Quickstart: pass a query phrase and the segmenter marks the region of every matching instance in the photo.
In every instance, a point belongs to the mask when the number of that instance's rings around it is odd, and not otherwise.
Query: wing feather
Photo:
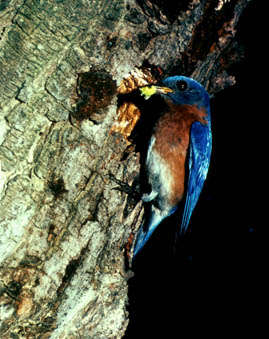
[[[198,200],[206,178],[209,166],[210,159],[212,146],[212,137],[210,127],[209,125],[203,125],[199,122],[195,121],[191,126],[190,139],[190,145],[189,168],[189,174],[187,190],[186,198],[180,231],[180,234],[184,234],[188,226],[190,218]]]

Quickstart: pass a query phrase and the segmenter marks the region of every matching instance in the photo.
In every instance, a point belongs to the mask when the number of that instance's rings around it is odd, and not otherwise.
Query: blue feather
[[[210,127],[209,125],[203,125],[198,122],[194,122],[191,127],[190,138],[190,145],[189,168],[189,174],[187,192],[183,215],[180,231],[180,234],[184,234],[188,226],[191,215],[195,207],[199,197],[205,181],[207,174],[209,166],[211,153],[212,143],[212,137]]]
[[[151,205],[150,218],[148,225],[147,226],[145,230],[145,223],[141,226],[139,230],[136,238],[135,243],[133,258],[137,255],[144,246],[152,234],[153,232],[162,221],[170,215],[174,213],[177,208],[177,206],[173,207],[170,211],[162,211],[157,208],[153,205]]]

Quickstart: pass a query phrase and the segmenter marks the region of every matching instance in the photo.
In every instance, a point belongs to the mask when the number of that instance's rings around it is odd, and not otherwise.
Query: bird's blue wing
[[[189,174],[187,190],[186,198],[182,221],[180,230],[180,234],[184,234],[188,226],[191,215],[195,207],[202,189],[204,182],[206,178],[209,166],[212,144],[212,139],[211,130],[209,125],[203,125],[199,122],[194,122],[191,127],[190,138],[190,144],[189,167]]]

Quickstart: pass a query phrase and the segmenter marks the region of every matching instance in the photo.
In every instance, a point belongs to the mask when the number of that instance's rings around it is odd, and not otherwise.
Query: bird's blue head
[[[173,91],[166,91],[162,92],[162,87],[159,87],[160,94],[167,98],[171,99],[174,104],[179,104],[196,105],[199,107],[204,107],[209,115],[210,111],[209,104],[210,99],[208,93],[200,83],[191,78],[183,76],[173,76],[165,79],[162,82],[165,87],[170,89]]]

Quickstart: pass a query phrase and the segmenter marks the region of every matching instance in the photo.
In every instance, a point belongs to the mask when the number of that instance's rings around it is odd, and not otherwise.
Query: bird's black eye
[[[178,90],[183,91],[185,91],[186,90],[188,86],[186,81],[182,80],[180,80],[176,82],[176,87],[177,85]]]

